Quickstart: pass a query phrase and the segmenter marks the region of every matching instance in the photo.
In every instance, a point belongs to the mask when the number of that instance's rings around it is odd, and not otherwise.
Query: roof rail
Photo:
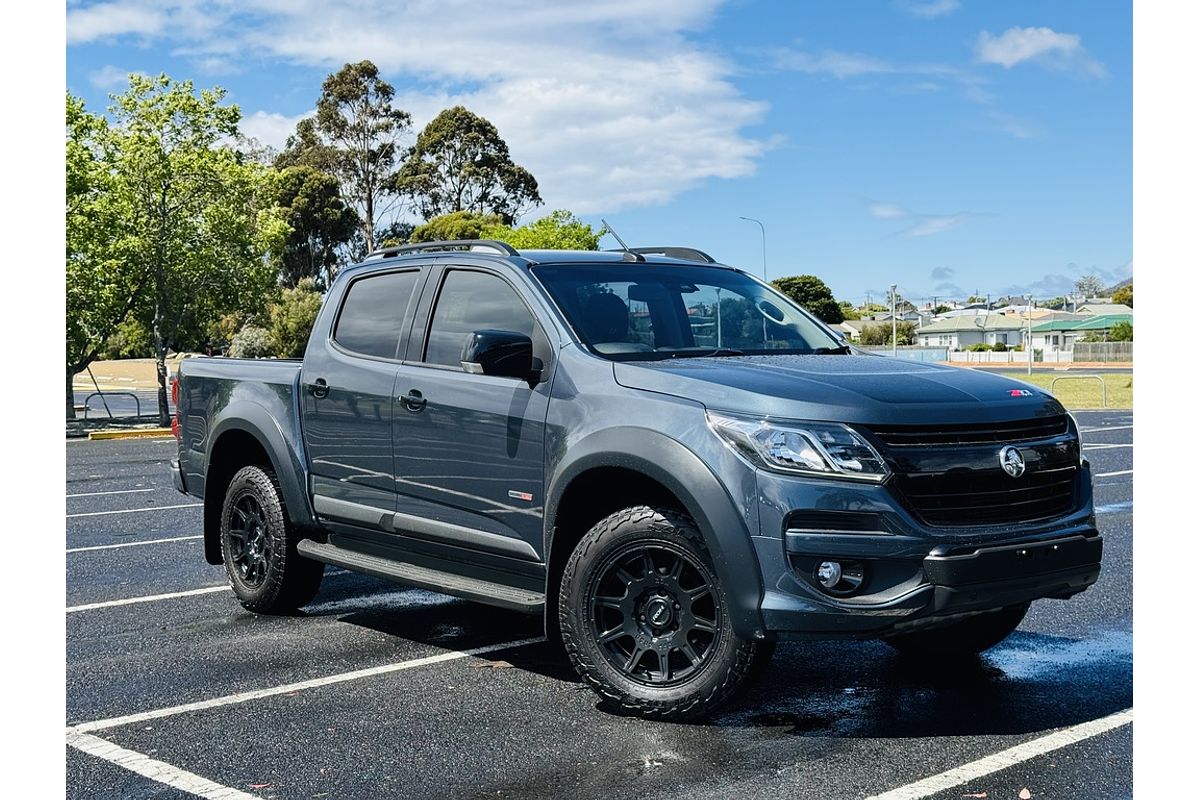
[[[665,246],[661,247],[642,247],[630,248],[631,252],[643,255],[660,255],[666,257],[712,264],[718,263],[713,257],[698,249],[687,247]]]
[[[478,240],[453,240],[416,243],[378,249],[368,254],[367,259],[380,258],[426,252],[451,251],[491,251],[498,254],[508,256],[520,256],[519,252],[508,244],[504,242],[493,240],[480,239]]]

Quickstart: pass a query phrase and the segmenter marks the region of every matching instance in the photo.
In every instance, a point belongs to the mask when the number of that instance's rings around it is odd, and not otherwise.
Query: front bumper
[[[764,593],[761,608],[765,627],[772,638],[875,638],[942,624],[962,616],[1046,598],[1066,598],[1088,589],[1099,577],[1103,544],[1092,513],[1090,474],[1085,467],[1079,476],[1079,508],[1068,516],[1047,522],[993,527],[930,528],[915,518],[882,487],[782,479],[760,472],[760,535],[753,537],[763,576]],[[846,596],[831,596],[815,579],[816,565],[827,559],[861,567],[866,577],[858,591]],[[858,522],[877,522],[854,531],[821,529],[814,524],[795,525],[796,508],[848,513]]]

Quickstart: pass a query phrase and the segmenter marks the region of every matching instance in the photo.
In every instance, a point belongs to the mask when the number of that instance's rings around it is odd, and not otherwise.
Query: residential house
[[[1081,314],[1099,316],[1124,315],[1132,315],[1133,309],[1129,306],[1123,304],[1103,303],[1089,303],[1078,307],[1077,313]]]
[[[1106,337],[1114,325],[1121,321],[1132,322],[1132,314],[1115,314],[1113,315],[1083,316],[1075,319],[1061,319],[1035,323],[1031,329],[1033,348],[1051,352],[1072,350],[1076,342],[1091,334],[1100,334]]]
[[[922,327],[917,332],[917,343],[923,346],[943,346],[955,350],[962,350],[976,344],[994,345],[1001,342],[1013,348],[1022,342],[1023,331],[1027,323],[1020,318],[995,314],[980,314],[968,316],[957,316],[939,320]]]

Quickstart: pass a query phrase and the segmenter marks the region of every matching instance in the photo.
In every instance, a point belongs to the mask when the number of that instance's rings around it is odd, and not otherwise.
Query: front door
[[[526,380],[466,373],[459,358],[470,332],[486,329],[512,331],[530,335],[545,366],[544,375],[550,375],[550,350],[548,341],[516,287],[496,272],[473,268],[451,268],[444,270],[429,319],[427,342],[401,366],[396,383],[397,404],[393,419],[396,483],[398,497],[395,533],[439,545],[440,557],[478,562],[481,555],[524,562],[539,562],[542,545],[544,431],[550,385],[548,380],[532,385]]]

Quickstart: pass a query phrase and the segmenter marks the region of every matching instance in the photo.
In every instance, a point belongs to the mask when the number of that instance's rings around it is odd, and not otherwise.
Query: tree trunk
[[[163,322],[163,308],[165,289],[165,279],[161,263],[157,273],[157,278],[155,312],[152,331],[155,355],[158,390],[158,403],[159,425],[166,428],[170,423],[168,397],[166,385],[166,369],[165,360],[166,350],[162,328]]]
[[[76,419],[73,385],[73,379],[76,372],[72,371],[71,366],[66,366],[66,420],[72,420]]]

